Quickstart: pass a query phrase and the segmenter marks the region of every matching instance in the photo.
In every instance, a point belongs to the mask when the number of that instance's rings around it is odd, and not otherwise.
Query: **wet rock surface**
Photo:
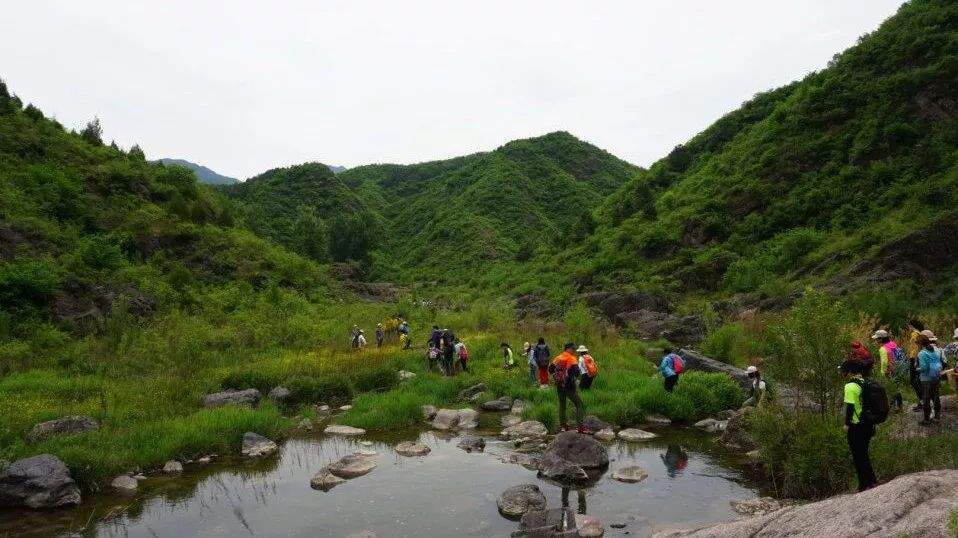
[[[431,449],[424,444],[416,442],[406,441],[397,444],[394,448],[395,452],[403,456],[411,457],[424,456],[430,453]]]
[[[76,434],[99,429],[100,425],[98,421],[91,417],[87,416],[66,416],[60,418],[36,424],[27,435],[26,439],[28,443],[36,443],[55,436]]]
[[[466,436],[461,439],[457,446],[468,452],[480,452],[485,449],[486,443],[482,437],[472,436]]]
[[[364,435],[367,430],[344,425],[331,425],[324,428],[324,433],[333,435],[352,436]]]
[[[543,456],[551,454],[571,462],[585,469],[601,469],[607,467],[609,463],[608,449],[590,436],[573,432],[562,432],[557,435]]]
[[[653,433],[633,428],[627,428],[618,432],[618,437],[624,441],[635,442],[653,439],[658,436]]]
[[[47,454],[40,455],[15,461],[0,473],[0,506],[25,507],[36,509],[70,506],[79,504],[81,499],[80,491],[65,464],[57,457]]]
[[[337,476],[331,473],[327,467],[324,467],[312,477],[310,484],[311,488],[326,492],[330,490],[336,486],[346,482],[346,479]]]
[[[524,421],[504,429],[501,433],[501,437],[508,439],[516,439],[530,437],[543,437],[548,435],[548,429],[540,422],[532,420],[528,421]]]
[[[521,484],[507,489],[497,498],[497,506],[500,513],[509,518],[519,518],[524,514],[531,510],[541,510],[545,508],[546,504],[546,497],[536,484]]]
[[[342,457],[340,460],[330,464],[327,468],[330,473],[341,478],[350,479],[364,475],[370,472],[376,467],[376,463],[371,458],[364,456],[353,454]]]
[[[639,466],[629,466],[615,470],[612,474],[612,478],[621,482],[632,483],[640,482],[648,477],[647,471]]]
[[[459,413],[457,410],[447,409],[439,409],[435,414],[431,424],[433,428],[440,430],[450,430],[456,428],[459,423]]]
[[[578,531],[575,513],[570,508],[554,508],[550,509],[531,510],[522,516],[517,530],[511,534],[511,538],[575,538],[580,536]]]
[[[953,510],[958,510],[958,470],[937,470],[905,475],[861,493],[841,495],[813,503],[785,507],[763,515],[696,529],[665,532],[653,535],[659,537],[761,537],[776,538],[804,536],[816,536],[949,537],[948,519]]]
[[[243,438],[241,452],[244,456],[251,457],[260,457],[269,455],[275,453],[278,448],[276,443],[254,432],[246,432]]]

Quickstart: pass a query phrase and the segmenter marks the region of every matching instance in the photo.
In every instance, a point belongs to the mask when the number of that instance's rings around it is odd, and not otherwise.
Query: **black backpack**
[[[885,390],[878,382],[871,378],[853,380],[862,388],[861,398],[862,400],[862,410],[860,416],[860,423],[864,424],[875,425],[883,423],[887,420],[890,410],[888,398]]]

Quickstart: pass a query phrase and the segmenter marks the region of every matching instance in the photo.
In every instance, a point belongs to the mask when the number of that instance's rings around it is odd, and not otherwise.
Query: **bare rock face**
[[[241,451],[244,456],[251,457],[261,457],[275,453],[278,447],[276,443],[260,435],[253,432],[246,432],[243,438]]]
[[[736,513],[748,516],[764,515],[775,511],[783,507],[783,503],[776,499],[768,497],[761,497],[752,499],[735,501],[731,501],[730,505]]]
[[[25,507],[37,509],[61,507],[79,504],[81,499],[80,492],[65,464],[55,456],[44,454],[15,461],[0,473],[0,506]]]
[[[692,530],[666,532],[653,535],[660,537],[695,537],[699,538],[760,536],[764,538],[838,536],[862,536],[892,538],[901,536],[920,537],[949,537],[948,520],[951,513],[958,509],[958,470],[935,470],[900,476],[892,481],[861,493],[841,495],[813,503],[785,507],[764,515]]]
[[[209,408],[218,407],[226,405],[235,405],[251,407],[256,407],[262,398],[261,393],[256,389],[251,388],[243,390],[234,390],[232,389],[216,393],[208,394],[203,397],[203,406]]]
[[[27,435],[26,439],[28,443],[36,443],[54,436],[75,434],[99,429],[100,425],[98,421],[91,417],[87,416],[67,416],[56,419],[35,425]]]
[[[530,510],[543,510],[546,505],[546,499],[539,487],[533,484],[521,484],[507,489],[497,498],[497,505],[500,512],[505,516],[511,518],[518,518]]]

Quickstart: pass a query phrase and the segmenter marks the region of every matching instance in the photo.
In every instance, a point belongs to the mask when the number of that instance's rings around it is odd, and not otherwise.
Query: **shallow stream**
[[[320,434],[293,438],[282,445],[278,454],[259,462],[225,458],[204,466],[189,465],[180,476],[152,475],[141,483],[136,496],[89,495],[78,509],[52,512],[0,512],[0,536],[61,536],[79,532],[81,536],[210,537],[274,536],[345,537],[350,536],[409,537],[508,536],[518,525],[497,513],[496,499],[505,488],[522,483],[537,483],[547,497],[550,508],[564,504],[599,518],[606,527],[606,536],[644,536],[659,530],[723,521],[735,517],[728,502],[758,496],[760,485],[744,477],[740,458],[700,432],[682,428],[659,429],[660,438],[639,443],[610,442],[610,468],[593,486],[579,490],[561,488],[537,478],[536,473],[510,461],[511,446],[494,438],[495,431],[477,432],[488,440],[485,452],[468,453],[456,446],[461,437],[429,431],[409,431],[381,436],[371,435],[358,438],[331,437]],[[376,450],[376,470],[325,492],[310,489],[310,478],[323,466],[357,450]],[[634,485],[611,480],[612,470],[638,464],[648,472],[648,479]],[[398,456],[391,448],[397,441],[418,439],[433,450],[425,457]],[[373,446],[363,446],[359,441],[371,441]]]

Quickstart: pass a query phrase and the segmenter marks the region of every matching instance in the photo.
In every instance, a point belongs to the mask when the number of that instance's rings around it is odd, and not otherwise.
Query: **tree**
[[[297,209],[297,214],[292,227],[292,240],[294,244],[294,250],[300,254],[322,262],[329,258],[329,234],[325,224],[318,217],[313,209],[305,205],[300,205]]]
[[[145,155],[143,151],[138,144],[134,144],[130,149],[128,153],[130,157],[136,160],[143,161],[145,160]]]
[[[370,251],[376,244],[376,226],[371,214],[367,211],[352,215],[338,214],[332,220],[329,233],[330,255],[336,261],[368,261]]]
[[[84,140],[91,144],[99,146],[103,145],[102,138],[102,128],[99,119],[96,117],[89,122],[81,132],[80,135]]]

